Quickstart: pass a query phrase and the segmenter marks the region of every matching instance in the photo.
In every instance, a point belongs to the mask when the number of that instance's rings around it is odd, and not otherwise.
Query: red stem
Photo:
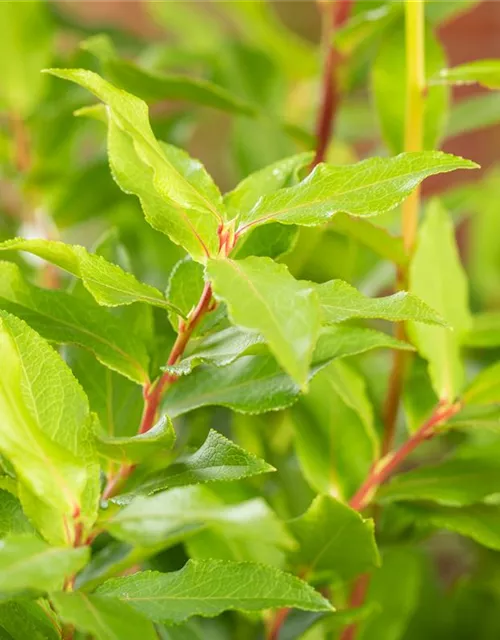
[[[342,55],[335,47],[332,42],[335,31],[345,24],[350,16],[353,0],[333,0],[330,13],[324,23],[324,32],[323,36],[327,50],[323,71],[321,98],[321,104],[316,125],[316,137],[317,141],[316,152],[311,168],[324,161],[334,125],[341,98],[339,84],[338,69],[343,59]]]

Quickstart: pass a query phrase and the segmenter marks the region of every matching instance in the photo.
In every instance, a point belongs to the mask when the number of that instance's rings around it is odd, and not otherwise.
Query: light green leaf
[[[466,404],[479,405],[487,405],[496,403],[500,403],[500,362],[498,362],[480,372],[467,388],[464,393],[464,401]]]
[[[456,67],[443,69],[430,80],[436,84],[441,84],[460,85],[478,83],[487,88],[492,89],[500,89],[500,59],[486,59],[484,60],[476,60]]]
[[[172,487],[213,482],[232,481],[274,471],[273,467],[261,459],[246,451],[217,432],[211,429],[203,445],[195,452],[182,455],[172,464],[165,469],[151,474],[133,491],[133,495],[141,494],[148,495]],[[121,504],[128,495],[117,498]]]
[[[399,205],[426,177],[459,169],[470,169],[478,167],[473,162],[437,151],[425,151],[423,152],[404,153],[391,158],[371,158],[353,165],[339,166],[320,164],[302,182],[297,185],[263,197],[250,211],[240,217],[240,233],[254,226],[276,221],[285,224],[294,224],[310,226],[324,223],[336,213],[343,212],[356,216],[373,216],[390,210]]]
[[[316,286],[319,297],[324,321],[329,324],[337,323],[354,318],[378,318],[396,322],[410,320],[430,324],[447,325],[441,316],[420,299],[406,292],[399,292],[390,296],[372,299],[365,296],[343,280],[333,280]]]
[[[0,542],[0,597],[6,598],[10,596],[23,595],[27,591],[44,592],[56,589],[62,588],[65,578],[75,573],[85,565],[89,558],[90,552],[88,547],[68,548],[51,547],[41,540],[30,536],[8,537]]]
[[[53,31],[48,8],[42,0],[28,3],[20,2],[0,2],[0,73],[2,80],[0,91],[0,99],[9,111],[23,118],[30,115],[37,105],[44,89],[45,79],[39,72],[50,63],[53,54],[52,47]]]
[[[469,97],[453,105],[451,110],[446,133],[447,137],[451,137],[495,125],[500,121],[500,94],[495,92]]]
[[[257,227],[249,233],[242,236],[231,253],[232,258],[241,259],[251,256],[257,256],[268,257],[276,259],[291,252],[297,243],[299,232],[299,228],[293,225],[282,225],[278,223],[273,223],[261,227]]]
[[[219,86],[208,81],[179,74],[166,74],[144,69],[132,62],[118,57],[110,39],[105,34],[98,34],[87,39],[81,46],[97,56],[103,64],[104,73],[115,85],[147,102],[157,102],[167,100],[182,100],[236,114],[247,115],[254,115],[256,111],[253,107]]]
[[[334,575],[345,581],[380,565],[380,560],[375,540],[373,520],[364,520],[360,514],[329,496],[322,495],[315,498],[308,510],[301,516],[289,522],[289,528],[299,544],[299,550],[291,556],[291,561],[301,573],[326,575]]]
[[[404,149],[404,137],[407,95],[406,90],[406,54],[404,21],[402,20],[394,24],[391,32],[385,34],[373,66],[372,82],[376,109],[383,137],[392,153],[401,153]],[[432,149],[438,147],[446,122],[449,97],[446,87],[433,86],[428,88],[424,103],[424,149]],[[425,45],[426,76],[433,75],[446,64],[445,55],[431,28],[426,28]]]
[[[149,380],[148,371],[148,356],[145,346],[132,334],[110,313],[96,304],[92,299],[84,300],[62,291],[46,290],[36,287],[24,279],[18,266],[12,263],[0,262],[0,308],[18,316],[24,320],[44,338],[52,342],[67,344],[76,344],[90,350],[103,364],[136,382],[143,384]]]
[[[119,598],[154,621],[179,623],[194,615],[213,617],[226,610],[258,611],[264,609],[288,607],[317,611],[327,611],[333,609],[329,602],[307,584],[295,577],[265,565],[208,560],[204,561],[190,561],[179,571],[171,573],[145,572],[128,577],[109,580],[97,589],[97,595]]]
[[[156,140],[149,123],[147,105],[139,98],[117,89],[93,72],[78,70],[51,70],[54,75],[77,83],[93,93],[108,106],[110,145],[110,160],[115,175],[122,189],[133,191],[142,201],[147,219],[156,228],[170,236],[173,241],[182,246],[197,260],[204,261],[208,256],[217,254],[218,248],[217,228],[223,221],[222,210],[222,197],[200,163],[191,159],[186,153],[169,145],[162,145]]]
[[[446,460],[438,465],[426,466],[398,475],[378,491],[377,500],[383,503],[407,500],[427,500],[446,505],[461,506],[480,501],[489,495],[499,492],[500,488],[500,463],[496,460],[477,456],[471,457]]]
[[[153,624],[126,604],[116,599],[95,595],[91,595],[79,591],[71,593],[63,592],[51,594],[51,601],[60,617],[65,623],[73,625],[76,629],[90,634],[97,640],[156,640],[158,637],[155,631]]]
[[[372,44],[374,40],[383,36],[388,28],[401,14],[402,6],[398,3],[388,3],[379,7],[360,13],[356,15],[348,21],[347,25],[337,31],[334,35],[333,43],[342,54],[351,56],[355,52],[362,46]]]
[[[461,15],[462,13],[470,11],[480,0],[449,0],[445,2],[437,1],[431,2],[430,1],[426,7],[426,17],[433,23],[440,23],[447,22]]]
[[[408,260],[401,238],[390,234],[386,229],[375,225],[371,222],[363,218],[355,218],[343,213],[337,213],[332,220],[329,227],[335,232],[353,239],[372,250],[376,255],[402,266],[406,264]]]
[[[466,275],[460,261],[452,222],[448,214],[437,200],[428,205],[425,219],[420,229],[415,253],[410,267],[409,282],[409,290],[439,312],[453,330],[411,323],[411,332],[421,355],[429,362],[429,369],[434,389],[440,399],[453,401],[460,391],[464,381],[463,365],[461,361],[460,346],[462,334],[470,328],[470,313],[468,303],[468,288]]]
[[[496,505],[477,504],[459,508],[430,504],[405,504],[401,506],[406,514],[415,519],[419,525],[427,524],[440,529],[444,529],[455,532],[463,536],[471,538],[482,545],[495,550],[500,550],[500,508]]]
[[[96,445],[99,453],[105,457],[123,464],[130,463],[137,463],[145,460],[156,453],[167,450],[171,450],[175,441],[175,432],[171,420],[165,415],[155,426],[145,433],[130,437],[121,437],[100,435],[97,439]]]
[[[166,392],[163,408],[172,418],[202,406],[221,405],[243,413],[259,413],[289,407],[300,394],[300,387],[287,375],[281,369],[274,358],[266,355],[242,356],[231,364],[223,367],[201,366],[190,375],[182,378]],[[320,370],[334,359],[358,354],[376,348],[413,349],[409,345],[381,332],[353,327],[333,326],[322,330],[313,355],[312,367],[309,376],[310,380]]]
[[[307,166],[313,159],[313,153],[301,153],[278,161],[248,176],[237,185],[235,189],[225,195],[224,199],[229,219],[238,218],[251,210],[263,196],[274,193],[280,189],[294,185],[299,181],[298,175],[300,170]]]
[[[190,311],[195,308],[201,296],[204,286],[204,271],[202,265],[188,258],[184,258],[175,265],[170,275],[166,292],[166,296],[170,303],[180,310],[184,317],[187,317]],[[175,331],[178,331],[179,317],[177,313],[173,312],[169,312],[169,319]]]
[[[25,511],[49,540],[68,544],[74,524],[73,517],[78,511],[85,527],[90,526],[95,519],[99,486],[98,469],[93,448],[92,430],[87,399],[67,366],[53,349],[20,319],[0,311],[0,358],[2,365],[0,375],[0,414],[2,418],[2,428],[0,432],[0,451],[14,467],[21,483],[20,497]],[[45,525],[52,527],[50,532],[44,529]]]
[[[17,497],[5,490],[0,489],[0,540],[11,534],[16,534],[33,533],[33,529],[30,523],[22,511],[22,507]]]
[[[297,383],[302,386],[306,385],[308,370],[319,329],[319,304],[315,293],[309,284],[299,282],[292,277],[285,266],[274,263],[271,259],[253,257],[242,260],[213,260],[208,263],[207,272],[216,297],[226,302],[231,319],[235,324],[257,332],[263,335],[276,359]],[[290,313],[288,303],[292,298],[294,302],[294,313]]]
[[[0,627],[10,634],[7,640],[26,640],[27,637],[31,640],[60,640],[60,631],[57,623],[50,615],[48,609],[48,603],[42,600],[34,601],[24,600],[14,600],[0,604]]]
[[[366,394],[365,383],[362,377],[345,363],[339,361],[332,363],[317,375],[311,384],[309,392],[302,397],[292,410],[291,415],[295,438],[295,448],[303,474],[308,482],[316,491],[345,499],[349,498],[361,484],[378,454],[378,441],[373,422],[373,411]]]
[[[14,250],[25,251],[36,255],[81,279],[85,287],[98,303],[105,306],[115,306],[126,305],[136,302],[142,302],[163,308],[171,307],[160,292],[152,286],[141,283],[130,273],[124,271],[118,266],[108,262],[102,257],[88,252],[85,248],[78,245],[70,245],[57,241],[16,238],[0,243],[0,251]]]
[[[493,348],[500,347],[500,312],[486,312],[475,315],[472,319],[472,326],[470,330],[463,338],[463,344],[468,347],[477,348]]]

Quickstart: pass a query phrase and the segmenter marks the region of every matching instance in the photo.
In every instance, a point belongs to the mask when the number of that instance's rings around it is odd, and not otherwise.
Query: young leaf
[[[140,485],[134,489],[133,494],[149,495],[168,488],[193,484],[227,481],[232,481],[274,471],[273,467],[261,459],[246,451],[217,432],[211,429],[203,445],[196,452],[182,455],[172,464],[165,469],[153,473],[146,477]],[[118,499],[123,502],[124,495]]]
[[[5,490],[0,489],[0,540],[12,534],[16,534],[33,533],[33,529],[30,523],[22,511],[22,507],[17,497]]]
[[[190,311],[195,308],[201,296],[204,286],[204,271],[202,265],[188,258],[184,258],[175,265],[170,274],[166,292],[166,296],[170,303],[180,310],[184,317],[187,317]],[[170,321],[175,331],[178,331],[179,317],[174,311],[168,313]]]
[[[266,355],[242,356],[231,364],[223,367],[201,366],[190,375],[182,378],[166,392],[163,408],[172,418],[202,406],[221,405],[243,413],[258,413],[285,408],[294,403],[300,392],[299,386],[287,375],[281,369],[274,358]],[[381,332],[353,327],[333,326],[322,330],[314,352],[309,379],[333,360],[378,348],[413,349],[409,345]]]
[[[472,319],[472,326],[469,332],[464,336],[463,341],[464,346],[475,348],[495,348],[500,346],[500,312],[486,312],[475,315]]]
[[[22,595],[27,591],[44,592],[56,589],[62,588],[65,578],[77,572],[88,561],[90,552],[88,547],[66,548],[51,547],[38,538],[27,536],[15,536],[0,541],[0,594],[4,598]]]
[[[157,640],[158,637],[152,623],[128,605],[116,599],[95,595],[91,595],[78,591],[73,593],[63,592],[51,594],[50,599],[60,617],[65,623],[73,625],[77,629],[92,635],[97,640],[117,640],[121,639],[134,640]]]
[[[478,83],[487,88],[492,89],[500,89],[500,60],[496,59],[476,60],[453,68],[443,69],[431,79],[435,84],[441,84],[460,85]]]
[[[500,550],[500,508],[496,505],[476,504],[459,508],[430,504],[420,504],[403,504],[404,513],[415,519],[420,524],[427,524],[437,528],[449,530],[470,538],[482,545],[495,550]]]
[[[212,284],[215,296],[226,302],[232,321],[236,324],[257,332],[263,335],[276,359],[297,383],[302,386],[306,385],[308,370],[319,329],[319,304],[315,293],[309,284],[298,282],[289,273],[285,266],[276,264],[272,260],[264,258],[248,258],[244,260],[213,260],[208,263],[207,272]],[[292,298],[294,302],[294,314],[289,312],[287,303]]]
[[[236,114],[247,115],[255,115],[255,109],[223,88],[208,81],[179,74],[165,74],[144,69],[130,61],[119,58],[110,39],[104,33],[88,38],[81,46],[85,49],[95,54],[103,64],[105,75],[117,86],[147,102],[155,102],[167,100],[182,100]]]
[[[24,279],[18,266],[12,263],[0,262],[0,308],[10,312],[23,319],[44,338],[52,342],[67,344],[72,343],[90,350],[103,364],[142,385],[149,380],[148,371],[148,355],[144,345],[107,311],[98,306],[92,299],[84,300],[65,292],[38,288]]]
[[[466,276],[457,249],[452,221],[439,202],[435,201],[428,207],[424,223],[420,229],[417,247],[410,268],[410,291],[439,312],[453,330],[412,323],[411,330],[420,353],[429,363],[429,368],[434,389],[439,398],[453,401],[460,391],[464,381],[464,373],[460,355],[461,335],[470,328],[470,313],[468,303],[468,289]]]
[[[10,112],[23,118],[30,115],[39,101],[44,88],[45,80],[40,74],[40,70],[50,63],[53,53],[52,49],[53,31],[48,8],[42,0],[29,3],[0,2],[0,56],[2,60],[2,85],[0,89],[0,98]]]
[[[130,273],[124,271],[118,266],[108,262],[103,257],[87,252],[82,246],[65,244],[61,242],[46,240],[34,240],[18,238],[0,243],[0,251],[11,250],[17,250],[29,252],[54,264],[64,270],[81,279],[85,287],[100,305],[109,306],[127,305],[136,302],[142,302],[163,308],[172,308],[160,292],[152,286],[141,283]]]
[[[377,499],[384,503],[389,502],[407,500],[428,500],[447,505],[460,506],[471,504],[480,501],[489,495],[497,492],[500,485],[500,463],[493,459],[477,456],[473,457],[451,459],[443,462],[438,465],[426,466],[398,475],[387,484],[381,488],[377,494]]]
[[[172,449],[175,441],[175,432],[171,420],[165,415],[154,427],[145,433],[130,437],[125,437],[107,436],[101,435],[97,438],[96,445],[98,452],[105,457],[123,464],[141,462],[158,452]]]
[[[309,392],[302,397],[292,410],[291,414],[295,437],[295,448],[301,468],[307,481],[316,491],[338,497],[347,498],[351,496],[366,476],[378,453],[378,442],[373,422],[372,408],[366,394],[365,383],[362,377],[345,363],[338,361],[332,363],[315,377],[310,386]]]
[[[470,169],[478,167],[473,162],[437,151],[426,151],[422,152],[404,153],[392,158],[371,158],[350,166],[318,165],[313,172],[297,185],[263,197],[257,203],[250,211],[242,214],[239,219],[239,234],[255,226],[275,221],[284,224],[294,224],[310,226],[324,223],[336,213],[343,212],[356,216],[373,216],[390,210],[399,205],[426,177],[459,169]]]
[[[221,212],[222,197],[199,163],[191,159],[182,151],[170,146],[161,146],[154,136],[149,123],[147,105],[139,98],[117,89],[92,71],[77,70],[50,70],[54,75],[77,83],[90,91],[108,106],[110,134],[110,160],[120,185],[126,190],[134,188],[134,192],[142,199],[146,214],[159,230],[166,232],[174,241],[182,246],[196,259],[203,261],[218,250],[217,229],[223,220]],[[163,205],[157,213],[150,205]],[[134,167],[134,172],[129,175],[122,171]]]
[[[500,363],[496,363],[480,372],[467,388],[464,393],[464,402],[469,405],[488,405],[496,403],[500,403]]]
[[[319,297],[324,321],[329,324],[337,323],[354,318],[379,318],[394,322],[410,320],[431,324],[446,325],[441,316],[420,299],[406,292],[399,292],[393,295],[381,298],[370,299],[342,280],[333,280],[316,286]]]
[[[315,498],[308,510],[301,516],[289,522],[289,528],[299,544],[299,550],[291,556],[291,561],[302,572],[307,574],[334,575],[345,581],[380,565],[380,560],[375,540],[373,521],[363,519],[361,515],[330,496],[322,495]]]
[[[406,87],[406,53],[404,20],[398,20],[392,27],[392,31],[385,34],[373,65],[372,82],[376,109],[383,137],[392,153],[401,153],[404,149],[404,138],[407,96]],[[446,121],[449,97],[447,88],[442,86],[432,86],[427,89],[424,104],[424,149],[433,149],[439,147],[439,141],[444,131]],[[442,47],[431,29],[427,27],[425,37],[425,72],[428,77],[433,75],[447,63]]]
[[[164,574],[150,571],[123,578],[109,580],[98,588],[96,594],[108,597],[114,597],[126,602],[153,621],[179,623],[194,615],[213,617],[226,610],[258,611],[263,609],[289,607],[315,611],[328,611],[333,609],[329,602],[307,584],[295,577],[264,565],[213,560],[199,561],[190,560],[180,571]]]
[[[43,512],[27,508],[40,501],[60,515],[58,520],[60,537],[58,542],[67,542],[68,526],[63,526],[64,519],[72,516],[79,509],[84,519],[93,519],[96,510],[98,471],[93,462],[93,453],[89,435],[89,418],[87,401],[80,387],[58,354],[21,320],[0,311],[0,412],[3,427],[0,431],[0,451],[13,466],[24,488],[21,497],[25,511],[40,526],[38,518]]]

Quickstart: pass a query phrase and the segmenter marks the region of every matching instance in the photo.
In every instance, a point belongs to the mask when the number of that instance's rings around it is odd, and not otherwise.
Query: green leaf
[[[166,296],[170,303],[180,310],[183,316],[187,317],[190,311],[195,308],[201,296],[204,286],[204,271],[202,265],[188,258],[184,258],[175,265],[170,275],[166,292]],[[178,331],[179,318],[177,314],[173,312],[169,312],[169,319],[175,331]]]
[[[402,6],[398,3],[388,3],[384,5],[356,15],[348,21],[347,25],[337,31],[334,35],[333,43],[338,50],[344,55],[350,56],[358,50],[361,46],[365,47],[370,44],[375,40],[384,36],[387,29],[401,14]]]
[[[324,223],[336,213],[342,212],[357,216],[373,216],[390,210],[399,205],[426,177],[459,169],[470,169],[478,167],[473,162],[437,151],[426,151],[422,152],[404,153],[392,158],[371,158],[353,165],[339,166],[320,164],[300,184],[262,197],[251,210],[240,217],[239,234],[255,226],[275,221],[284,224],[294,224],[311,226]]]
[[[461,506],[480,501],[489,495],[497,492],[500,485],[500,463],[496,460],[478,456],[445,460],[438,465],[426,466],[398,475],[378,491],[376,499],[383,503],[406,500],[428,500],[451,506]]]
[[[463,365],[461,361],[460,345],[462,334],[470,328],[470,313],[468,303],[468,288],[466,275],[460,261],[452,222],[448,214],[437,200],[429,204],[424,222],[420,229],[415,253],[410,267],[409,282],[409,290],[439,312],[453,330],[411,323],[411,332],[421,355],[429,362],[429,370],[434,389],[439,398],[452,402],[460,391],[464,381]]]
[[[346,499],[351,496],[363,481],[378,454],[378,439],[375,431],[372,408],[366,394],[365,382],[361,376],[344,362],[338,361],[332,363],[317,375],[311,384],[309,392],[302,397],[292,410],[291,415],[295,438],[295,448],[301,469],[308,483],[318,492]]]
[[[154,621],[180,623],[194,615],[213,617],[226,610],[257,611],[270,608],[293,607],[306,610],[321,611],[333,610],[331,604],[308,585],[297,578],[273,568],[257,564],[208,560],[204,561],[190,561],[179,571],[171,573],[145,572],[128,577],[109,580],[97,589],[97,594],[117,598],[129,604]]]
[[[33,529],[23,512],[22,507],[17,497],[6,491],[0,488],[0,540],[11,534],[17,534],[32,533]]]
[[[469,332],[463,337],[463,344],[468,347],[477,348],[493,348],[500,347],[500,312],[486,312],[475,315],[472,319],[472,326]]]
[[[122,189],[133,192],[141,199],[146,217],[154,227],[170,236],[173,241],[182,246],[198,261],[205,261],[208,256],[217,254],[219,246],[217,231],[223,221],[222,208],[222,196],[199,162],[193,160],[184,152],[169,145],[162,145],[156,140],[149,123],[147,105],[139,98],[117,89],[94,73],[83,70],[51,70],[54,75],[77,83],[90,91],[108,106],[109,128],[109,154],[113,172]]]
[[[30,637],[30,640],[60,640],[60,631],[57,622],[52,618],[48,609],[48,604],[42,600],[35,601],[21,600],[14,600],[0,604],[0,628],[5,630],[10,634],[8,640],[25,640]]]
[[[65,623],[73,625],[76,629],[90,634],[97,640],[120,640],[126,638],[130,640],[156,640],[158,637],[155,631],[153,624],[126,604],[115,599],[96,595],[90,595],[78,591],[71,593],[62,592],[51,594],[51,601],[60,617]]]
[[[373,607],[373,614],[358,623],[356,637],[360,640],[401,640],[417,605],[422,581],[422,562],[421,557],[417,550],[402,546],[387,549],[382,555],[382,566],[372,576],[365,601],[368,605]]]
[[[385,34],[373,66],[372,81],[376,109],[383,137],[392,154],[404,151],[404,138],[407,94],[406,89],[406,53],[404,20],[394,23],[391,32]],[[449,97],[445,86],[430,86],[427,91],[424,103],[424,149],[433,149],[439,146],[439,141],[444,131],[446,121]],[[445,55],[431,28],[427,28],[425,38],[426,76],[432,76],[446,64]]]
[[[396,322],[410,320],[430,324],[447,325],[441,316],[420,299],[406,292],[399,292],[390,296],[372,299],[365,296],[343,280],[334,280],[318,285],[316,289],[319,296],[324,321],[329,324],[337,323],[354,318],[378,318]]]
[[[416,521],[419,525],[424,524],[430,525],[439,529],[445,529],[470,538],[482,545],[495,550],[500,550],[500,508],[496,505],[476,504],[459,508],[430,504],[405,504],[401,506],[406,514]]]
[[[294,185],[299,181],[299,171],[308,165],[313,160],[313,154],[308,152],[285,158],[274,163],[248,176],[237,185],[235,189],[225,195],[224,199],[229,219],[238,218],[252,209],[257,203],[261,197],[274,193],[280,189]]]
[[[453,105],[451,110],[446,133],[447,137],[451,137],[492,126],[496,124],[500,121],[500,95],[497,93],[484,93],[486,94],[469,97]]]
[[[118,57],[110,39],[105,34],[98,34],[87,39],[81,46],[95,55],[101,60],[105,74],[115,85],[147,102],[157,102],[167,100],[181,100],[204,106],[211,107],[231,113],[245,115],[255,115],[255,110],[252,105],[246,103],[223,88],[205,80],[179,74],[166,74],[144,69],[132,62]]]
[[[50,240],[32,240],[20,238],[17,238],[0,243],[0,251],[13,250],[25,251],[33,254],[56,265],[62,269],[81,279],[85,287],[100,305],[109,306],[127,305],[136,302],[142,302],[163,308],[171,307],[160,292],[152,286],[141,283],[130,273],[124,271],[118,266],[108,262],[102,257],[88,252],[83,247]]]
[[[459,16],[463,13],[469,11],[477,4],[479,0],[449,0],[446,2],[430,2],[426,8],[426,17],[433,23],[440,23],[447,22]]]
[[[48,8],[44,2],[36,1],[29,4],[21,2],[0,2],[0,48],[2,84],[0,88],[0,100],[9,111],[23,118],[31,114],[39,102],[45,86],[45,80],[40,72],[51,60],[53,53],[52,43],[53,31]]]
[[[201,366],[190,375],[180,379],[166,392],[163,408],[172,418],[202,406],[221,405],[243,413],[259,413],[289,407],[300,394],[300,387],[287,375],[281,369],[274,358],[264,355],[242,356],[231,364],[220,368],[213,366]],[[333,326],[322,330],[313,355],[312,367],[309,376],[310,380],[321,369],[334,359],[358,354],[376,348],[412,349],[409,345],[381,332],[353,327]]]
[[[291,560],[301,573],[327,575],[334,575],[345,581],[380,565],[380,560],[375,540],[373,520],[364,520],[360,514],[329,496],[317,496],[305,514],[289,522],[289,528],[300,545],[298,551],[292,555]]]
[[[100,435],[97,440],[96,444],[98,452],[105,457],[123,464],[141,462],[158,452],[172,449],[175,441],[175,432],[171,420],[166,416],[157,422],[155,426],[145,433],[130,437],[121,437]]]
[[[148,355],[145,346],[108,312],[100,307],[90,299],[83,300],[65,292],[38,288],[24,279],[18,266],[12,263],[0,262],[0,308],[10,312],[23,319],[44,338],[52,342],[67,344],[76,344],[88,349],[105,365],[140,384],[144,384],[149,380],[148,371]]]
[[[289,273],[285,266],[274,263],[271,259],[253,257],[242,260],[213,260],[208,263],[207,270],[216,297],[226,302],[231,319],[234,323],[263,335],[276,359],[297,383],[302,386],[306,385],[308,370],[319,329],[319,307],[316,294],[309,284],[296,281]],[[294,313],[290,314],[287,303],[290,299],[294,299]]]
[[[42,592],[62,588],[65,578],[75,573],[85,565],[89,558],[90,552],[88,547],[72,548],[51,547],[38,538],[26,536],[8,537],[0,542],[0,597],[5,598],[21,595],[28,591]]]
[[[390,234],[386,229],[375,225],[368,220],[361,218],[355,218],[340,212],[335,215],[330,224],[330,228],[335,232],[353,239],[372,250],[377,255],[398,265],[404,266],[408,260],[401,238]]]
[[[500,60],[496,59],[487,59],[483,60],[478,60],[451,68],[443,69],[433,77],[431,81],[438,84],[460,85],[478,83],[487,88],[492,89],[500,89]]]
[[[172,464],[165,469],[151,474],[133,491],[134,495],[141,494],[145,495],[152,494],[167,488],[195,484],[214,482],[232,481],[274,471],[273,467],[261,459],[246,451],[217,432],[211,429],[205,441],[197,451],[182,455]],[[124,495],[118,499],[123,502]]]
[[[467,388],[464,393],[464,403],[475,405],[487,405],[496,403],[500,403],[500,363],[497,363],[488,367],[479,373]]]
[[[21,483],[20,497],[26,513],[49,540],[68,544],[75,513],[79,513],[85,528],[94,523],[97,507],[99,475],[93,445],[92,428],[87,399],[67,366],[53,349],[20,319],[0,311],[0,350],[2,366],[0,376],[0,414],[2,418],[2,429],[0,433],[0,451],[14,467]]]
[[[237,259],[242,259],[251,256],[257,256],[268,257],[276,259],[291,252],[296,245],[299,233],[299,228],[292,225],[282,225],[278,223],[274,223],[261,227],[257,227],[249,233],[242,236],[233,250],[231,256]]]

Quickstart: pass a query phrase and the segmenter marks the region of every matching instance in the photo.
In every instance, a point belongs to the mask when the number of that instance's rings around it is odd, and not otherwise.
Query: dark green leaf
[[[28,638],[31,640],[60,640],[60,632],[58,624],[54,618],[47,602],[40,600],[36,601],[20,600],[3,603],[0,606],[0,627],[6,630],[9,634],[9,640],[25,640]]]
[[[23,512],[22,507],[16,496],[0,488],[0,540],[11,534],[33,533],[33,529]]]

